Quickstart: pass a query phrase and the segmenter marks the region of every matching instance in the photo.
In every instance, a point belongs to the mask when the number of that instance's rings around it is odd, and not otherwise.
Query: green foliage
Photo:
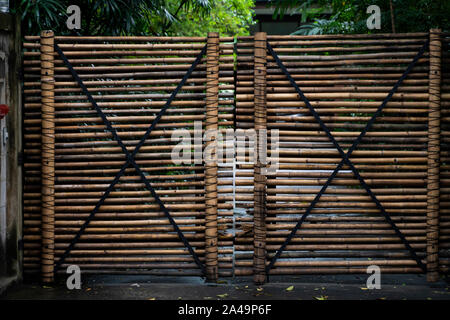
[[[65,9],[60,1],[56,0],[39,0],[31,1],[21,0],[19,7],[19,13],[21,14],[21,18],[23,26],[22,29],[31,31],[47,29],[51,26],[59,28],[62,16],[65,12]]]
[[[196,35],[204,35],[208,31],[218,31],[224,34],[248,34],[248,28],[253,22],[253,0],[163,0],[21,0],[16,10],[22,17],[23,34],[39,34],[40,30],[51,29],[60,35],[76,33],[83,35],[152,35],[157,36],[168,35],[172,36],[179,35],[191,36]],[[78,31],[71,31],[67,29],[66,24],[67,17],[66,8],[73,4],[79,5],[81,12],[82,29]]]
[[[389,0],[320,0],[316,1],[308,0],[301,1],[297,0],[274,0],[269,3],[277,7],[275,17],[281,18],[288,12],[301,12],[307,20],[313,22],[308,24],[302,25],[294,34],[320,34],[392,32],[390,5]],[[431,28],[440,28],[446,31],[450,31],[450,1],[442,0],[438,1],[434,0],[392,0],[394,11],[394,20],[396,32],[427,32]],[[368,5],[378,5],[381,10],[381,30],[369,30],[366,25],[366,19],[370,16],[366,12]],[[331,17],[325,14],[326,9],[331,9],[332,13]]]
[[[222,35],[236,36],[249,34],[249,26],[253,24],[253,12],[252,8],[254,4],[253,0],[217,0],[213,2],[209,15],[203,16],[195,12],[189,11],[185,11],[181,13],[178,20],[173,23],[167,33],[172,34],[191,36],[200,36],[204,35],[208,32],[218,32]]]

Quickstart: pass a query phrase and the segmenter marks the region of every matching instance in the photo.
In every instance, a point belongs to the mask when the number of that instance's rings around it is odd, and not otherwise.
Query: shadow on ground
[[[147,276],[119,276],[92,276],[82,279],[82,289],[67,290],[64,279],[51,286],[44,286],[36,282],[16,284],[7,290],[0,296],[1,300],[10,299],[46,299],[94,300],[98,299],[109,300],[113,299],[164,300],[307,300],[373,300],[377,299],[386,300],[450,300],[449,279],[443,279],[435,283],[427,283],[425,275],[382,275],[381,282],[381,289],[375,289],[371,290],[366,288],[367,275],[313,276],[283,277],[271,277],[269,283],[259,287],[254,285],[251,278],[230,279],[221,281],[217,284],[205,283],[203,279],[195,277],[175,278]]]

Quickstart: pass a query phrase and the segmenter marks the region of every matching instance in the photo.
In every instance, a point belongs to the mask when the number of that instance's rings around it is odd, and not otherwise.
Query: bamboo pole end
[[[219,32],[208,32],[207,35],[208,38],[219,38]]]
[[[51,30],[42,30],[40,34],[41,37],[45,37],[46,38],[50,37],[54,37],[54,32]]]

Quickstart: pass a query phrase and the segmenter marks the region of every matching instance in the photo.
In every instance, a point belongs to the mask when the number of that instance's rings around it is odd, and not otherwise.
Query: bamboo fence
[[[439,271],[448,273],[448,212],[444,210],[448,197],[443,167],[448,171],[443,158],[449,151],[440,151],[441,175],[439,180],[439,149],[447,145],[444,131],[439,136],[439,119],[445,126],[445,100],[450,98],[444,91],[449,89],[445,60],[448,55],[448,40],[438,29],[428,33],[400,34],[299,36],[266,36],[269,42],[297,83],[344,150],[348,149],[421,47],[430,38],[430,45],[352,155],[351,160],[418,255],[428,266],[428,280],[435,281]],[[275,264],[269,274],[346,273],[366,273],[364,267],[372,264],[379,265],[384,273],[411,273],[422,272],[348,167],[344,166]],[[266,240],[267,260],[271,259],[341,159],[337,151],[277,65],[272,56],[267,55],[266,83],[267,101],[267,129],[279,129],[279,152],[270,160],[279,162],[279,168],[276,174],[267,177],[267,197]],[[257,70],[255,46],[258,40],[254,37],[239,37],[237,45],[236,110],[236,129],[257,128],[257,78],[252,74]],[[257,204],[247,202],[237,204],[248,215],[235,218],[237,226],[251,225],[255,216],[254,234],[242,232],[235,237],[235,275],[254,275],[259,268],[251,260],[256,249],[251,243],[259,230],[256,224]],[[253,185],[252,177],[257,176],[251,165],[243,164],[238,166],[236,186]],[[236,190],[241,200],[251,198],[251,189],[244,187]],[[440,86],[440,45],[443,41],[442,82]],[[249,154],[236,160],[245,161]],[[439,205],[439,189],[442,193]],[[440,105],[443,110],[439,117]]]
[[[53,270],[53,264],[63,253],[126,159],[120,147],[114,140],[58,55],[50,49],[53,41],[58,44],[131,152],[204,46],[207,52],[137,155],[136,160],[206,267],[206,277],[213,281],[220,277],[253,275],[256,283],[263,283],[267,276],[264,269],[341,159],[339,154],[265,48],[264,43],[269,43],[344,150],[348,149],[424,43],[430,39],[430,45],[350,158],[353,163],[428,269],[427,274],[430,281],[449,271],[450,259],[449,113],[450,108],[450,34],[432,30],[428,33],[354,35],[280,36],[261,34],[235,39],[211,33],[206,37],[99,37],[26,36],[24,46],[24,274],[39,274],[49,283],[70,264],[78,264],[85,273],[115,273],[169,275],[201,275],[200,270],[134,170],[129,168],[88,227],[60,270]],[[374,264],[389,273],[417,273],[422,272],[348,167],[344,166],[275,264],[270,274],[312,274],[366,273],[367,266]],[[170,140],[175,128],[194,134],[194,121],[202,121],[202,131],[217,128],[236,155],[231,164],[217,161],[217,137],[208,137],[204,143],[191,139],[195,150],[213,150],[211,162],[173,164],[170,154],[176,143]],[[251,151],[267,147],[269,164],[278,161],[279,167],[275,174],[265,176],[266,163],[249,161]],[[267,129],[279,129],[279,153],[271,154],[271,141],[264,145],[257,134]],[[255,128],[255,141],[226,135],[229,130],[241,131]]]
[[[201,260],[207,265],[208,275],[213,280],[219,276],[230,276],[232,267],[232,237],[219,231],[226,230],[232,220],[232,203],[226,196],[230,192],[227,181],[220,181],[221,189],[217,190],[217,163],[208,164],[198,163],[174,164],[171,159],[171,151],[177,143],[170,139],[175,129],[184,129],[193,134],[195,120],[202,124],[200,136],[213,125],[222,129],[233,126],[234,80],[233,39],[211,34],[207,37],[188,38],[120,37],[51,37],[58,44],[100,107],[114,126],[127,148],[131,152],[203,47],[208,44],[207,52],[137,155],[136,160]],[[126,157],[88,101],[51,44],[47,47],[41,42],[50,40],[46,37],[28,36],[24,45],[24,126],[25,182],[24,193],[24,273],[44,272],[58,260],[123,164]],[[73,250],[57,272],[64,272],[69,264],[78,264],[84,273],[144,273],[162,275],[200,275],[200,270],[133,168],[129,168],[88,226]],[[43,133],[47,112],[43,109],[52,103],[54,132]],[[52,78],[51,89],[41,74],[48,57],[52,59],[51,72],[45,75]],[[44,162],[49,142],[54,149],[54,168]],[[48,183],[54,188],[54,206],[49,198]],[[54,172],[54,181],[50,180],[47,170]],[[196,148],[203,149],[201,139]],[[55,226],[46,232],[47,225]]]

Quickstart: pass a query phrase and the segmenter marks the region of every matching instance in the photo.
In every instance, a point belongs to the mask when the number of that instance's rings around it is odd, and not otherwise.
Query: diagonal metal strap
[[[412,257],[423,271],[426,272],[426,267],[422,262],[403,234],[393,221],[380,202],[362,177],[349,158],[373,124],[384,108],[425,51],[428,45],[429,41],[427,40],[402,75],[398,80],[366,125],[346,154],[334,137],[329,129],[318,114],[290,74],[269,43],[266,44],[269,52],[273,57],[280,68],[287,77],[299,96],[303,101],[323,130],[341,155],[342,159],[330,176],[319,192],[310,204],[296,225],[280,247],[266,268],[268,274],[275,263],[292,239],[321,197],[345,163],[349,166],[355,176],[374,202],[387,221],[391,226],[404,245],[409,251]]]
[[[71,73],[73,77],[78,83],[84,93],[101,118],[108,129],[121,148],[127,159],[105,192],[79,230],[55,266],[56,271],[68,256],[93,218],[105,201],[127,168],[132,165],[151,194],[157,203],[192,256],[195,262],[201,270],[205,275],[205,268],[198,256],[178,226],[160,198],[140,168],[135,161],[135,157],[139,150],[144,144],[146,140],[171,104],[174,99],[203,57],[205,55],[207,47],[205,46],[197,57],[162,108],[158,113],[153,121],[131,154],[129,152],[114,128],[94,99],[83,82],[58,45],[55,43],[55,49],[58,53]]]

